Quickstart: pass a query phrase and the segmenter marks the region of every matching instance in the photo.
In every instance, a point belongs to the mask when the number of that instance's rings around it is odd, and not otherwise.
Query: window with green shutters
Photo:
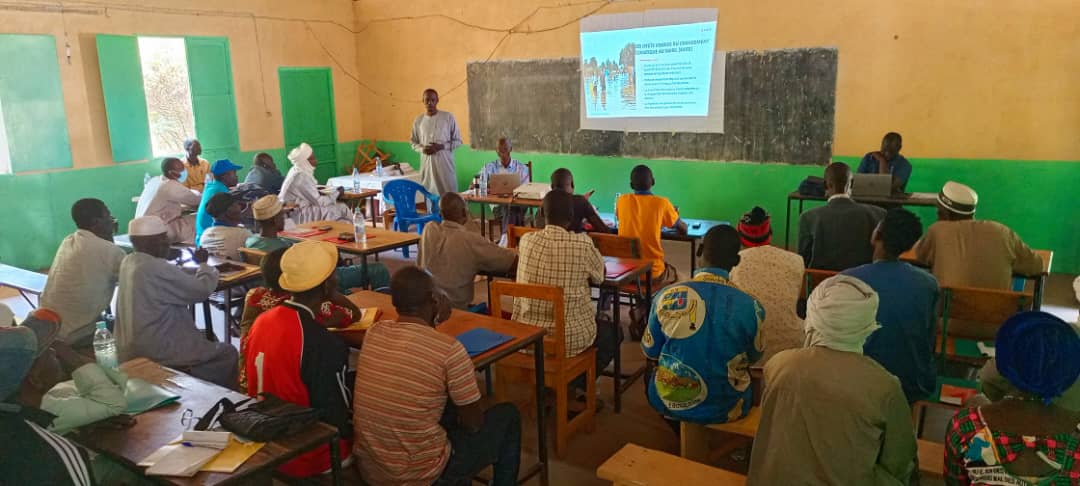
[[[0,174],[73,167],[55,37],[48,35],[0,34],[0,132],[0,151]]]

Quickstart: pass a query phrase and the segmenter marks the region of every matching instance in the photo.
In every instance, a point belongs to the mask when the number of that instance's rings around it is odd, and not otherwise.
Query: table
[[[486,229],[486,210],[488,204],[500,205],[508,208],[511,206],[517,206],[529,208],[538,208],[542,206],[542,200],[536,199],[519,198],[512,195],[502,195],[490,194],[481,196],[470,191],[459,193],[463,199],[468,203],[476,203],[480,205],[481,236],[487,236]],[[508,211],[503,213],[508,214]]]
[[[368,275],[367,268],[367,256],[383,252],[406,247],[419,243],[419,234],[388,230],[375,227],[366,227],[367,241],[363,243],[357,242],[334,243],[340,252],[361,255],[361,269],[364,275]],[[296,231],[308,230],[323,226],[331,226],[331,231],[309,237],[299,237],[280,232],[280,236],[291,239],[301,241],[305,240],[320,241],[337,238],[339,233],[345,233],[352,234],[354,229],[351,223],[336,221],[316,221],[298,225]]]
[[[232,308],[232,300],[231,289],[262,277],[260,266],[220,258],[212,255],[206,263],[213,267],[223,264],[231,264],[242,268],[238,270],[226,273],[221,273],[215,291],[223,294],[224,329],[225,343],[231,343],[231,325],[230,321]],[[211,312],[211,302],[209,296],[203,303],[203,307],[206,339],[216,342],[217,338],[214,333]],[[192,259],[183,263],[184,268],[193,272],[199,267]],[[182,248],[182,251],[193,251],[192,247]],[[193,307],[192,312],[193,319],[195,311]]]
[[[681,218],[687,225],[688,229],[685,235],[680,234],[672,228],[664,228],[661,232],[661,240],[689,242],[691,244],[690,261],[690,273],[692,277],[696,270],[696,263],[697,245],[699,241],[703,239],[706,233],[713,227],[721,225],[731,225],[728,221],[713,220],[686,218]],[[609,226],[617,233],[617,225],[614,224],[615,220],[614,213],[597,213],[604,221],[614,223]]]
[[[933,207],[937,206],[937,193],[916,192],[902,195],[889,196],[885,197],[879,196],[866,196],[852,197],[857,202],[882,206],[916,206]],[[796,190],[787,195],[785,229],[785,249],[789,248],[791,209],[791,201],[799,201],[798,215],[802,214],[804,206],[804,201],[820,201],[824,202],[828,200],[826,196],[806,195],[801,194]]]
[[[226,397],[234,401],[246,399],[246,396],[158,364],[145,358],[138,358],[121,364],[121,369],[131,377],[136,377],[157,385],[181,396],[179,402],[139,414],[133,427],[121,429],[83,427],[68,436],[83,446],[116,460],[129,469],[142,471],[136,464],[164,445],[179,437],[187,427],[181,423],[182,416],[188,408],[197,416],[207,412],[221,398]],[[337,429],[323,423],[318,423],[292,436],[268,443],[231,474],[206,472],[200,472],[191,478],[173,477],[158,477],[154,479],[178,485],[202,485],[243,483],[272,474],[276,467],[299,455],[328,443],[331,449],[331,459],[334,484],[341,485],[341,463]]]
[[[1042,303],[1044,292],[1046,279],[1051,270],[1054,253],[1052,250],[1048,250],[1034,249],[1033,251],[1039,256],[1043,263],[1043,267],[1040,273],[1032,275],[1014,274],[1014,278],[1019,278],[1027,280],[1032,280],[1034,284],[1032,300],[1033,300],[1033,310],[1040,310]],[[916,265],[925,267],[924,263],[918,260],[913,249],[911,249],[901,255],[899,259]]]
[[[4,264],[0,264],[0,286],[4,286],[16,289],[24,299],[32,308],[36,307],[27,294],[38,296],[43,293],[47,280],[47,275],[11,266]]]
[[[340,195],[338,199],[354,210],[364,199],[369,199],[370,215],[373,225],[379,213],[380,215],[378,197],[382,191],[378,189],[363,189],[358,192],[354,192],[350,189],[346,188],[345,192]]]
[[[548,485],[548,469],[546,439],[546,430],[544,416],[544,379],[543,338],[546,333],[544,329],[494,317],[456,310],[452,311],[450,319],[436,327],[438,331],[451,336],[456,336],[473,329],[482,328],[513,337],[511,341],[473,357],[474,368],[478,371],[485,370],[498,361],[532,345],[535,362],[535,369],[537,413],[538,464],[526,469],[519,479],[519,484],[539,473],[543,485]],[[389,295],[370,291],[359,291],[347,296],[358,308],[367,308],[378,307],[382,312],[381,320],[396,320],[398,315]]]
[[[376,176],[373,172],[363,173],[359,175],[359,184],[361,189],[382,190],[386,183],[395,180],[403,179],[410,180],[419,184],[421,183],[421,177],[419,171],[411,171],[407,173],[401,173],[392,167],[392,163],[384,165],[384,174],[382,177]],[[345,175],[329,178],[326,183],[327,186],[333,186],[342,187],[349,191],[353,186],[352,175]],[[384,193],[380,198],[385,206],[392,206],[392,201],[388,201]],[[424,202],[424,196],[418,193],[417,202]],[[398,175],[387,175],[395,172]]]

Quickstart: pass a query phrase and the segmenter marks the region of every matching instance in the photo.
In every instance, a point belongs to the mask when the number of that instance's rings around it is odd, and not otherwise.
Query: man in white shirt
[[[437,91],[429,88],[424,91],[423,98],[426,112],[415,119],[410,140],[413,150],[421,154],[421,183],[427,190],[440,197],[448,192],[457,192],[458,187],[454,157],[454,150],[463,144],[455,117],[450,113],[436,109],[439,100]]]
[[[486,164],[481,171],[490,183],[492,176],[499,174],[516,174],[522,185],[526,184],[531,180],[528,166],[511,157],[512,143],[508,137],[500,137],[497,143],[497,153],[499,158]],[[509,206],[495,205],[493,209],[494,219],[502,221],[504,233],[507,224],[524,225],[525,208],[521,206]]]
[[[113,243],[113,236],[117,223],[104,203],[97,199],[80,199],[72,206],[71,215],[78,229],[63,240],[55,255],[44,291],[40,298],[40,306],[56,311],[61,316],[60,339],[73,346],[89,344],[95,329],[95,325],[111,302],[117,284],[120,264],[126,253]]]
[[[239,249],[245,246],[246,239],[253,235],[250,231],[240,226],[242,215],[242,208],[241,201],[228,192],[214,194],[207,203],[206,208],[207,213],[212,217],[214,225],[204,231],[200,239],[199,246],[207,249],[214,256],[236,260],[242,260]]]
[[[136,209],[135,217],[155,216],[162,220],[168,228],[168,236],[170,243],[193,242],[195,230],[195,213],[184,214],[185,207],[193,210],[199,206],[201,199],[200,194],[184,186],[187,175],[184,163],[176,158],[164,158],[161,167],[163,176],[149,180],[145,187]]]

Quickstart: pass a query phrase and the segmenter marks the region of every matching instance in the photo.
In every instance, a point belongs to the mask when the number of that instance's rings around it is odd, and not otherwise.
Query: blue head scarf
[[[1008,319],[999,330],[996,337],[996,365],[999,373],[1020,390],[1037,396],[1047,404],[1060,395],[1080,377],[1080,336],[1074,328],[1057,317],[1047,313],[1031,311],[1018,313]]]

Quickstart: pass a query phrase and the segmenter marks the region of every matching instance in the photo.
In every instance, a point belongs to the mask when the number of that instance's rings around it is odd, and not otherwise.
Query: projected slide
[[[580,33],[585,118],[666,117],[703,117],[709,115],[709,102],[717,22],[705,22]]]

